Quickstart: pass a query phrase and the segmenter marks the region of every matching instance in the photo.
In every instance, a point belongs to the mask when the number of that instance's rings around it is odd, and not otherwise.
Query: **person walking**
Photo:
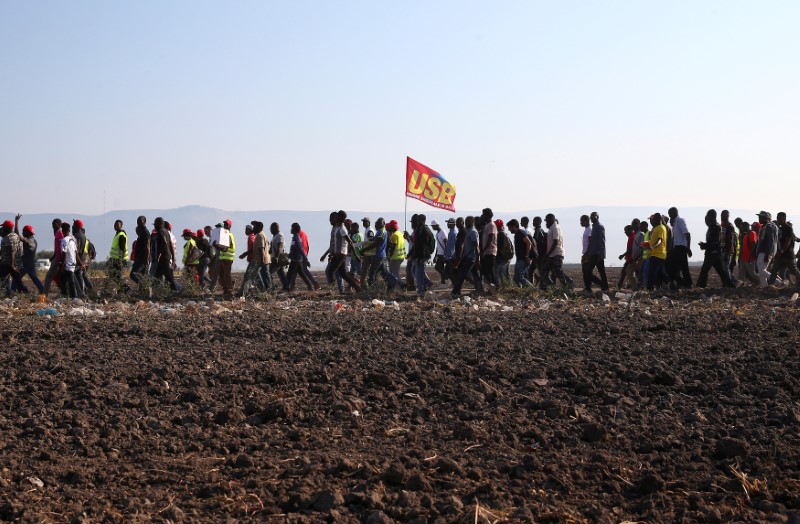
[[[324,261],[326,255],[330,254],[330,258],[325,271],[328,283],[331,284],[336,280],[339,293],[345,293],[344,282],[357,292],[361,290],[360,286],[349,274],[346,270],[345,263],[346,258],[353,247],[352,241],[344,225],[347,215],[345,211],[341,210],[331,215],[332,224],[332,241],[331,248],[321,257],[320,262]]]
[[[795,263],[795,236],[791,222],[787,222],[787,217],[785,212],[780,212],[776,214],[778,233],[778,243],[772,264],[771,274],[768,280],[769,285],[775,284],[778,275],[786,271],[787,278],[794,275],[796,284],[800,279],[800,273]]]
[[[137,284],[140,292],[152,293],[151,289],[146,281],[149,275],[148,271],[151,255],[150,233],[147,227],[147,220],[145,216],[139,216],[137,219],[136,231],[136,239],[133,244],[132,253],[131,257],[133,260],[130,276],[131,280]]]
[[[288,288],[290,292],[295,290],[297,275],[301,278],[306,285],[309,291],[319,287],[315,281],[310,280],[303,268],[310,264],[304,249],[303,241],[299,234],[301,230],[301,226],[297,223],[293,223],[290,228],[291,238],[289,257],[290,262],[287,274]]]
[[[219,281],[223,288],[223,297],[231,297],[233,293],[232,265],[234,260],[236,247],[234,234],[231,230],[232,222],[229,218],[223,222],[223,228],[228,239],[228,244],[216,242],[214,246],[219,252]]]
[[[471,275],[477,291],[483,293],[482,276],[479,270],[481,253],[479,244],[480,242],[480,236],[475,226],[475,219],[471,216],[467,216],[464,222],[466,228],[463,249],[458,259],[456,267],[458,271],[454,277],[453,281],[452,296],[456,298],[460,297],[463,284],[469,274]]]
[[[605,228],[599,221],[599,214],[595,211],[589,216],[589,220],[592,224],[586,254],[586,261],[583,274],[585,289],[588,293],[592,293],[592,283],[598,284],[602,291],[606,292],[609,288],[604,263],[606,255],[606,247]],[[599,278],[593,274],[595,268],[598,270]]]
[[[172,291],[178,291],[179,287],[174,280],[174,269],[177,268],[176,255],[172,245],[171,238],[162,217],[157,217],[153,224],[155,233],[156,247],[155,251],[158,255],[155,265],[156,269],[154,277],[157,282],[166,281]]]
[[[396,220],[392,220],[387,223],[386,228],[389,236],[387,243],[387,256],[389,260],[389,268],[390,272],[394,277],[395,282],[399,284],[402,290],[401,266],[407,255],[406,251],[404,234],[399,231],[399,224]],[[388,284],[390,292],[394,289],[393,285]]]
[[[50,260],[51,261],[51,265],[45,276],[44,287],[44,291],[40,301],[43,302],[48,294],[53,281],[57,279],[60,270],[61,250],[61,241],[63,238],[63,233],[61,229],[62,223],[61,219],[56,218],[52,220],[52,224],[54,239],[54,253]]]
[[[199,285],[199,281],[198,270],[199,262],[204,253],[198,247],[196,241],[196,234],[191,228],[185,228],[181,235],[185,242],[183,252],[182,262],[184,269],[184,285],[188,285],[191,283],[195,283]]]
[[[113,284],[116,291],[123,289],[128,286],[123,281],[123,268],[127,265],[128,257],[128,239],[127,234],[123,228],[123,221],[118,219],[114,223],[114,227],[115,235],[112,240],[111,247],[107,262],[107,281]]]
[[[482,210],[481,220],[482,226],[480,240],[481,251],[480,260],[482,276],[489,286],[499,287],[495,273],[495,260],[497,255],[498,241],[498,236],[497,227],[493,221],[493,213],[490,207]]]
[[[21,257],[21,248],[19,236],[14,232],[14,223],[9,220],[5,220],[0,227],[0,237],[2,237],[2,241],[0,241],[0,282],[4,281],[7,277],[11,276],[14,286],[18,289],[22,289],[23,285],[20,279],[20,268],[18,263]],[[11,284],[6,287],[6,296],[10,296],[11,292]]]
[[[371,225],[371,219],[368,217],[362,217],[363,235],[363,244],[360,252],[361,260],[359,277],[362,287],[366,287],[369,285],[368,278],[372,266],[374,261],[375,249],[375,230]]]
[[[707,226],[706,241],[698,243],[700,247],[704,252],[704,261],[699,275],[697,280],[696,287],[705,288],[707,284],[708,273],[712,267],[718,274],[724,287],[734,287],[734,286],[728,275],[728,270],[723,264],[720,237],[721,228],[716,219],[717,213],[715,209],[711,209],[706,213],[705,222]]]
[[[740,233],[741,245],[740,256],[738,262],[738,269],[739,285],[742,286],[747,282],[754,286],[759,286],[760,282],[756,271],[756,264],[758,236],[749,223],[742,221],[740,225]]]
[[[534,257],[531,256],[533,244],[530,236],[526,230],[520,227],[519,222],[515,219],[511,219],[508,223],[508,228],[514,238],[515,250],[516,258],[514,270],[514,283],[521,287],[525,288],[533,286],[527,278],[528,271],[527,270]]]
[[[562,285],[570,289],[574,288],[573,280],[563,272],[563,262],[565,254],[563,234],[557,219],[551,212],[545,216],[545,223],[548,229],[546,238],[547,240],[546,261],[545,270],[542,277],[543,287],[553,287],[556,280],[560,281]]]
[[[691,235],[688,229],[684,218],[679,215],[679,210],[675,207],[671,207],[668,212],[673,231],[673,250],[670,256],[672,262],[671,267],[672,276],[677,288],[684,288],[688,289],[692,287],[692,277],[689,270],[688,259],[692,257],[691,242]]]
[[[17,214],[14,225],[14,233],[18,235],[22,249],[22,266],[19,277],[22,289],[26,289],[22,282],[22,278],[27,275],[37,289],[41,297],[44,292],[44,287],[37,274],[36,267],[36,257],[38,244],[35,238],[34,228],[28,224],[24,226],[20,235],[18,227],[21,214]]]
[[[431,225],[436,241],[436,249],[434,257],[434,268],[440,277],[440,284],[443,285],[447,282],[446,265],[446,259],[445,255],[447,244],[447,236],[440,226],[438,220],[432,220]]]

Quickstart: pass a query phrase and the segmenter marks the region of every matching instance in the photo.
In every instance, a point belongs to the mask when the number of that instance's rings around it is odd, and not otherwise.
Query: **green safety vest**
[[[112,241],[109,259],[114,259],[127,260],[128,256],[127,250],[128,248],[127,236],[126,231],[122,230],[117,233]],[[120,238],[125,238],[125,250],[124,253],[120,246]],[[88,250],[88,238],[86,244]]]
[[[650,249],[643,249],[642,255],[642,259],[645,260],[650,258]],[[644,236],[644,240],[645,242],[649,242],[651,234],[651,231],[647,231]]]
[[[219,251],[219,260],[228,260],[233,261],[235,257],[235,243],[234,234],[229,231],[230,245],[226,251]]]

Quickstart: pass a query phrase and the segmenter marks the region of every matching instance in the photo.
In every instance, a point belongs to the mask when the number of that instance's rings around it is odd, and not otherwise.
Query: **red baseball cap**
[[[204,231],[202,229],[198,229],[196,232],[196,237],[203,237],[204,235]]]
[[[498,227],[503,227],[504,225],[504,224],[503,220],[499,219],[496,219],[494,222],[494,224]]]
[[[10,220],[5,220],[2,225],[2,227],[6,228],[4,227],[13,228],[15,223]]]
[[[232,221],[230,219],[227,219],[222,223],[230,227],[232,226]]]
[[[184,229],[181,236],[187,236],[187,235],[191,236],[195,236],[195,234],[191,229],[187,228],[185,229]]]
[[[35,235],[34,229],[31,225],[27,225],[23,227],[23,232],[29,232],[30,235]]]
[[[72,223],[80,229],[83,229],[84,227],[84,223],[79,219],[75,219]]]
[[[399,229],[399,223],[396,221],[398,220],[392,220],[388,222],[387,227],[390,227],[395,229]]]

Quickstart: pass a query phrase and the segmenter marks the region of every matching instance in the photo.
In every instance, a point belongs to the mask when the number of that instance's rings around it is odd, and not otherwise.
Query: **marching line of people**
[[[413,214],[408,232],[395,220],[362,218],[360,225],[347,218],[345,210],[330,213],[330,244],[319,260],[326,263],[325,279],[341,293],[373,287],[379,274],[389,291],[414,291],[420,299],[431,289],[451,283],[454,298],[460,295],[466,280],[479,292],[492,292],[508,286],[547,289],[559,285],[572,291],[574,282],[564,269],[564,235],[556,215],[514,218],[505,223],[486,207],[480,216],[449,218],[443,225],[434,220],[428,226],[425,214]],[[793,226],[782,211],[773,222],[771,214],[763,210],[752,224],[738,217],[731,224],[728,210],[706,212],[706,229],[705,240],[698,243],[705,256],[697,281],[693,284],[688,264],[692,254],[691,234],[675,206],[665,214],[655,213],[645,220],[635,219],[623,229],[627,240],[626,251],[618,256],[624,263],[617,288],[646,289],[706,287],[709,273],[714,268],[724,287],[783,285],[800,282]],[[80,219],[71,224],[53,219],[54,254],[43,284],[36,275],[37,240],[30,224],[19,230],[20,214],[14,222],[6,220],[0,229],[0,274],[7,296],[13,292],[29,293],[23,278],[27,276],[45,301],[54,281],[66,298],[86,298],[94,287],[86,272],[97,255]],[[130,243],[122,220],[116,220],[102,291],[131,291],[125,273],[130,262],[130,280],[138,285],[137,293],[152,297],[153,285],[160,284],[179,292],[182,288],[175,278],[180,252],[170,223],[158,216],[149,228],[145,216],[137,218],[134,242]],[[255,220],[245,226],[246,249],[237,255],[248,263],[236,296],[245,296],[252,292],[295,291],[298,276],[309,291],[321,289],[310,269],[308,237],[298,223],[292,223],[288,242],[275,221],[270,225],[268,238],[263,222]],[[183,286],[214,294],[218,283],[226,297],[235,295],[232,268],[236,253],[236,239],[229,218],[212,227],[182,230]],[[607,292],[605,229],[597,212],[579,217],[582,230],[582,278],[585,293],[592,293],[594,285]],[[435,285],[425,271],[431,263],[440,280]],[[401,274],[402,263],[406,262],[405,275]]]

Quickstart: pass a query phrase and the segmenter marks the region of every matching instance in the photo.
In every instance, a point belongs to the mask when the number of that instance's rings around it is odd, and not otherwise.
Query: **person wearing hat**
[[[205,233],[204,229],[198,229],[195,233],[195,237],[194,239],[198,249],[203,253],[198,263],[197,269],[198,277],[198,282],[201,289],[204,289],[205,287],[210,281],[207,275],[207,271],[212,257],[212,249]]]
[[[220,241],[223,237],[227,237],[227,242],[218,242],[216,239],[213,244],[215,248],[219,251],[218,258],[219,262],[218,271],[218,279],[222,286],[224,296],[232,296],[233,292],[232,267],[233,261],[235,257],[235,251],[236,247],[234,234],[231,230],[232,222],[229,218],[222,222],[224,232],[221,236]],[[215,283],[212,277],[211,290],[212,294]]]
[[[4,280],[8,275],[12,276],[13,282],[17,289],[22,289],[23,285],[20,279],[20,274],[18,264],[21,252],[19,236],[14,231],[14,223],[10,220],[5,220],[0,228],[0,237],[2,237],[2,241],[0,241],[0,281]],[[11,287],[10,285],[6,287],[6,296],[11,295]]]
[[[78,298],[86,299],[87,295],[86,290],[92,288],[91,283],[86,274],[91,261],[89,253],[89,242],[86,236],[83,221],[79,219],[75,219],[72,224],[71,233],[75,240],[77,252],[77,262],[74,272],[76,293]]]
[[[399,223],[395,220],[390,220],[386,225],[386,229],[389,235],[387,243],[387,256],[389,260],[389,271],[394,276],[395,282],[402,285],[402,280],[400,276],[400,268],[406,257],[405,237],[399,230]],[[390,284],[389,289],[393,290],[394,286]]]
[[[447,236],[440,226],[439,222],[436,220],[431,220],[431,227],[434,233],[436,241],[436,250],[434,258],[434,268],[440,276],[440,284],[443,285],[447,282],[447,274],[445,270],[445,254],[447,243]]]
[[[777,227],[772,221],[771,213],[762,210],[757,214],[760,227],[758,234],[757,254],[756,265],[761,287],[767,287],[771,274],[768,270],[778,249],[778,244],[779,232]]]
[[[198,271],[199,261],[203,255],[202,251],[197,247],[196,240],[196,233],[191,229],[185,228],[181,235],[185,242],[183,252],[182,263],[184,267],[184,282],[188,284],[191,282],[199,283],[198,276]]]
[[[375,253],[373,263],[370,269],[367,282],[369,286],[373,286],[376,275],[380,272],[387,286],[388,290],[392,291],[399,283],[398,279],[391,273],[387,259],[387,250],[389,235],[386,229],[386,225],[383,217],[379,217],[376,222],[376,229],[373,242]]]
[[[14,225],[14,233],[19,237],[22,249],[21,268],[19,279],[19,290],[27,293],[27,290],[22,282],[22,277],[27,275],[36,287],[40,294],[44,293],[44,287],[38,277],[36,270],[36,256],[38,244],[35,238],[34,228],[29,225],[24,225],[21,236],[20,235],[18,226],[21,215],[17,213]]]
[[[720,235],[721,231],[721,227],[717,220],[717,212],[713,209],[709,209],[705,217],[705,222],[707,226],[706,242],[699,242],[700,249],[704,251],[704,260],[697,280],[696,287],[705,288],[707,284],[707,279],[711,268],[715,270],[719,276],[724,287],[735,287],[728,275],[728,270],[723,264]]]

